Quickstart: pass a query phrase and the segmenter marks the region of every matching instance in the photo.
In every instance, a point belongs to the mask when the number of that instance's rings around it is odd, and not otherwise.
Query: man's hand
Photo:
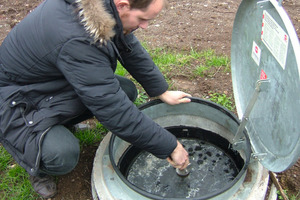
[[[191,95],[183,92],[181,91],[167,91],[165,92],[158,97],[164,102],[170,105],[174,105],[182,103],[188,103],[192,101],[188,98],[184,98],[187,97],[191,97]]]
[[[181,170],[186,168],[189,164],[189,160],[188,153],[181,144],[177,141],[177,146],[172,153],[168,159],[167,157],[167,161],[175,168],[179,168]]]

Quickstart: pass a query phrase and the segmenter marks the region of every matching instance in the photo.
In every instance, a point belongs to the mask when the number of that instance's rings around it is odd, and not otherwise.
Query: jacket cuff
[[[164,148],[167,148],[162,151],[158,152],[151,152],[152,154],[158,158],[163,159],[165,159],[169,157],[177,146],[177,139],[173,134],[172,136],[168,142],[168,146]]]
[[[156,97],[162,94],[168,90],[169,86],[165,81],[162,81],[161,84],[157,84],[156,83],[157,87],[148,88],[144,88],[149,96],[152,97]]]

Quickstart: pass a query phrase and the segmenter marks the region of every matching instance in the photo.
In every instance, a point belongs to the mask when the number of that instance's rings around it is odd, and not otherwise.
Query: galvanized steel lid
[[[260,159],[261,164],[268,169],[275,172],[280,172],[285,170],[294,164],[298,159],[300,154],[300,53],[299,40],[292,24],[288,16],[279,2],[275,0],[243,0],[237,12],[233,28],[231,52],[232,77],[235,100],[239,117],[242,119],[250,102],[255,104],[247,120],[246,129],[247,129],[255,156]],[[257,80],[260,85],[257,99],[251,100],[255,91]]]

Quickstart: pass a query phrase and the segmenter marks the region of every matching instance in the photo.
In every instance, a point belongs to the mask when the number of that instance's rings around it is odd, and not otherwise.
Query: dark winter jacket
[[[17,25],[11,31],[0,47],[0,141],[17,162],[33,175],[37,173],[41,156],[40,148],[43,138],[52,125],[63,124],[80,115],[89,109],[98,120],[112,132],[127,141],[154,154],[160,158],[165,158],[170,155],[176,146],[176,138],[138,110],[122,90],[114,74],[118,59],[130,73],[145,89],[150,96],[158,96],[167,90],[168,86],[159,70],[133,34],[124,36],[121,23],[116,9],[113,0],[77,0],[75,4],[70,0],[46,0]]]

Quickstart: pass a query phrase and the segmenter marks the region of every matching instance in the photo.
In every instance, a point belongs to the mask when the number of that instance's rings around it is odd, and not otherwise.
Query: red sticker
[[[266,73],[262,70],[261,71],[260,80],[264,80],[268,78],[267,77]]]

